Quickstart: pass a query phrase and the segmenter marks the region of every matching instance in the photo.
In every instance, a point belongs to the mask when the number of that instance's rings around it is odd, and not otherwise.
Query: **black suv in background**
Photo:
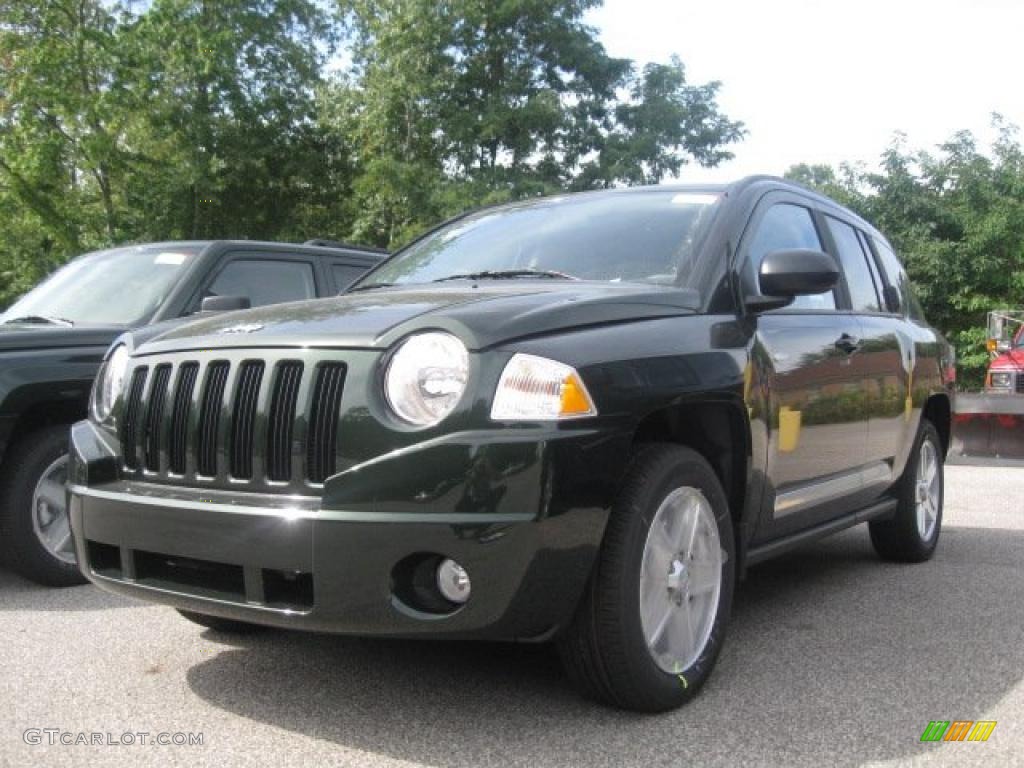
[[[531,200],[467,215],[410,244],[337,299],[271,307],[201,320],[139,345],[129,332],[113,347],[98,380],[89,420],[73,426],[69,491],[71,524],[82,570],[107,590],[173,606],[197,623],[226,630],[262,625],[353,634],[557,641],[568,673],[586,694],[618,706],[657,712],[686,702],[708,677],[725,640],[735,583],[749,564],[863,521],[881,558],[919,563],[931,557],[939,540],[953,392],[951,347],[923,319],[900,263],[879,231],[833,201],[782,180],[761,177],[726,186],[639,188]]]
[[[64,498],[67,463],[67,432],[70,424],[86,416],[89,391],[105,351],[117,336],[127,329],[155,323],[150,335],[205,310],[233,309],[336,295],[386,256],[380,251],[325,241],[312,241],[305,245],[243,241],[150,243],[95,252],[74,259],[0,314],[0,557],[23,575],[45,585],[65,585],[83,582],[74,560]]]

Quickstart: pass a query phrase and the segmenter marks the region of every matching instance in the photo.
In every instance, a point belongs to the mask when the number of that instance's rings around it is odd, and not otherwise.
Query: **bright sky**
[[[588,22],[601,30],[601,38],[610,54],[632,58],[639,63],[666,60],[677,52],[687,67],[689,82],[723,81],[718,103],[729,117],[745,122],[749,136],[734,148],[735,159],[709,171],[693,166],[683,172],[685,180],[725,181],[753,173],[780,174],[797,162],[837,164],[844,160],[875,164],[897,129],[906,132],[912,147],[932,148],[960,129],[970,129],[984,141],[991,140],[990,113],[999,112],[1016,125],[1024,125],[1024,2],[1018,0],[672,0],[605,0],[605,7],[588,14]]]

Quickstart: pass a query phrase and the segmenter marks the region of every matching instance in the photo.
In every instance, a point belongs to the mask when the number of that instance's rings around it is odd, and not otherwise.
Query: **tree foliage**
[[[360,173],[354,189],[356,216],[354,232],[383,244],[399,242],[439,217],[465,207],[561,190],[579,190],[621,184],[654,183],[677,173],[688,160],[712,166],[731,156],[726,147],[743,136],[742,125],[721,115],[716,102],[718,83],[690,86],[680,60],[637,68],[632,61],[611,57],[582,20],[585,11],[599,3],[593,0],[352,0],[342,3],[351,37],[351,71],[325,91],[324,101],[345,107],[333,112],[341,120],[334,126],[349,138]]]
[[[984,346],[987,311],[1024,305],[1024,155],[1016,128],[995,115],[996,141],[985,151],[970,132],[959,132],[932,152],[909,148],[906,137],[899,134],[883,154],[880,170],[872,172],[856,167],[795,166],[786,174],[849,205],[887,235],[902,256],[929,321],[942,330],[957,346],[961,385],[980,386],[989,357]]]
[[[0,308],[65,259],[84,250],[125,241],[221,237],[288,239],[330,237],[394,246],[450,213],[480,204],[552,191],[659,181],[691,160],[711,166],[730,156],[726,148],[742,136],[742,126],[723,116],[716,105],[717,83],[689,85],[681,61],[643,66],[609,56],[581,18],[596,0],[61,0],[0,0]]]

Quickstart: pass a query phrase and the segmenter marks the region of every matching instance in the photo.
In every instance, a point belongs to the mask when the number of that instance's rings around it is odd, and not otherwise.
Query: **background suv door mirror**
[[[244,296],[209,296],[202,299],[200,311],[205,312],[221,312],[248,309],[252,306],[249,298]]]
[[[820,251],[807,249],[788,249],[770,252],[764,257],[759,270],[759,286],[763,296],[791,299],[797,296],[823,293],[834,288],[839,278],[839,268],[835,259],[830,255]]]

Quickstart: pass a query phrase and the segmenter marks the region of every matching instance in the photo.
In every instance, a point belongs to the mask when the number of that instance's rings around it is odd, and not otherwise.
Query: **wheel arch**
[[[737,538],[737,552],[741,552],[742,515],[747,501],[749,467],[751,462],[751,436],[745,407],[740,402],[726,399],[691,400],[653,411],[645,415],[637,425],[633,440],[633,448],[640,444],[652,442],[668,442],[686,446],[697,452],[709,462],[726,492],[733,524],[734,534]]]
[[[952,408],[949,396],[944,393],[936,393],[928,397],[922,412],[922,417],[929,420],[935,427],[942,441],[943,456],[947,455],[951,446]]]
[[[27,436],[49,426],[71,425],[87,416],[87,403],[76,399],[44,399],[32,403],[21,410],[13,420],[7,443],[0,452],[0,468],[11,455],[12,448]]]

